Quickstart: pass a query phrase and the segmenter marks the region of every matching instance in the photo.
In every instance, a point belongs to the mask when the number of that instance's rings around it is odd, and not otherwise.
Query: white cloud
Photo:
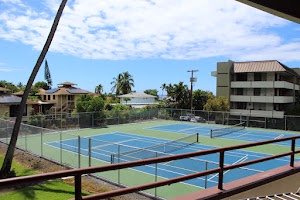
[[[62,17],[50,50],[79,57],[93,59],[161,58],[174,59],[195,59],[218,56],[228,56],[234,59],[247,59],[251,60],[272,58],[290,60],[300,60],[299,53],[299,43],[295,43],[300,38],[292,38],[293,41],[286,40],[280,33],[274,31],[273,28],[283,28],[291,23],[284,20],[232,0],[175,0],[124,0],[120,1],[96,0],[75,0],[69,1]],[[29,45],[40,51],[44,44],[60,2],[59,0],[48,0],[42,3],[43,10],[36,9],[37,5],[26,5],[19,0],[0,0],[3,4],[16,3],[23,5],[16,8],[11,7],[0,15],[0,38],[7,40],[17,40]]]

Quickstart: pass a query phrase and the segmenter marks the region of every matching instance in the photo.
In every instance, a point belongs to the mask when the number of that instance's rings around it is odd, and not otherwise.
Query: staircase
[[[244,199],[242,200],[300,200],[300,193],[298,192],[294,193],[292,192],[290,193],[285,193],[272,195],[257,197],[250,198]]]

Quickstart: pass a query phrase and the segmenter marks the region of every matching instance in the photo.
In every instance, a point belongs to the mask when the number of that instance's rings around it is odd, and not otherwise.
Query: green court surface
[[[29,132],[24,131],[18,141],[17,146],[37,154],[67,165],[77,168],[92,166],[110,165],[109,160],[100,159],[95,156],[89,156],[83,152],[87,151],[88,147],[84,147],[84,140],[90,139],[96,141],[93,137],[106,134],[119,133],[123,133],[137,135],[141,137],[159,139],[164,141],[171,140],[177,140],[190,134],[199,133],[199,141],[196,145],[197,149],[201,145],[209,148],[230,146],[250,142],[247,141],[224,137],[210,138],[210,129],[222,127],[218,125],[173,121],[165,120],[158,120],[139,123],[118,125],[112,125],[104,128],[72,130],[59,132],[45,131],[36,131],[34,135]],[[168,178],[154,171],[156,166],[152,166],[152,171],[142,170],[138,168],[118,170],[96,174],[106,179],[128,186],[132,186],[149,183]],[[204,178],[195,180],[193,184],[184,182],[145,191],[153,195],[165,198],[171,198],[197,191],[205,188],[203,184]],[[254,152],[266,154],[273,154],[287,151],[290,147],[283,145],[264,145],[266,146],[247,149],[250,152]],[[74,145],[75,151],[61,147],[62,141],[73,141]],[[258,130],[266,134],[271,133],[277,135],[277,131],[263,130]],[[58,146],[52,146],[53,142],[59,144]],[[97,145],[91,149],[98,149]],[[108,142],[117,142],[117,139]],[[285,132],[289,135],[295,133]],[[178,176],[183,174],[177,172]],[[281,130],[279,135],[283,134]],[[211,178],[212,182],[214,181],[212,176]],[[248,132],[252,129],[247,129]],[[109,152],[112,154],[116,152]],[[167,127],[172,127],[171,129]]]

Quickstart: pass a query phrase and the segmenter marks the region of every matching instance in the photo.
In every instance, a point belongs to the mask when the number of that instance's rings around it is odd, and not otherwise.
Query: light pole
[[[198,72],[198,70],[189,70],[186,72],[191,72],[191,76],[190,81],[191,85],[190,94],[190,106],[191,112],[192,114],[193,104],[193,95],[192,97],[193,91],[193,82],[197,82],[197,78],[195,78],[193,77],[194,73],[194,72]]]

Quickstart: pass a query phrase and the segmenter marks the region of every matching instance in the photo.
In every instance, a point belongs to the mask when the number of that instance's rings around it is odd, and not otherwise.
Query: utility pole
[[[191,72],[191,76],[190,81],[191,85],[190,94],[190,106],[191,112],[192,114],[193,104],[193,95],[192,97],[193,93],[193,83],[196,82],[197,82],[197,78],[194,78],[194,72],[198,72],[198,70],[189,70],[186,72]]]

